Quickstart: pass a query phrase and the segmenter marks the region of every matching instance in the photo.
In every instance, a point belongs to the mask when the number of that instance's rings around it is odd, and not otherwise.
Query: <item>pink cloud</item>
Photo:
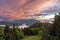
[[[21,19],[28,19],[32,16],[37,15],[39,15],[42,9],[45,10],[43,8],[52,4],[56,3],[57,2],[58,4],[59,0],[53,1],[55,0],[30,0],[32,1],[28,0],[10,0],[8,1],[9,3],[8,4],[10,5],[6,5],[3,7],[4,6],[0,6],[0,16],[4,16],[8,17],[6,18],[10,20]]]

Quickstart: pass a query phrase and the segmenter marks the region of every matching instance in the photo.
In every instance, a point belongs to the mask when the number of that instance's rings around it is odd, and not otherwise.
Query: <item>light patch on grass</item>
[[[37,35],[35,36],[30,36],[23,39],[24,40],[39,40],[41,38]]]

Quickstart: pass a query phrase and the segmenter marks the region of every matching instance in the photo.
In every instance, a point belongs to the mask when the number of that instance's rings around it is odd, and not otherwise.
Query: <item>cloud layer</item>
[[[30,19],[32,15],[33,16],[42,14],[43,11],[43,13],[46,12],[59,12],[60,8],[60,2],[59,4],[60,1],[58,0],[0,0],[0,20],[12,20],[25,19]]]

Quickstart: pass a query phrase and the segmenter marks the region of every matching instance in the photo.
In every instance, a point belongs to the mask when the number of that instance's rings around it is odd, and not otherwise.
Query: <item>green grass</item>
[[[35,36],[29,36],[23,39],[24,40],[39,40],[39,36],[37,35]]]

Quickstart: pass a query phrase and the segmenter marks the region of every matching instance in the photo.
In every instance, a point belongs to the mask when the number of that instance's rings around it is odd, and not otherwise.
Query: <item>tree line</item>
[[[48,23],[36,23],[29,27],[24,29],[19,30],[18,25],[17,27],[14,23],[13,26],[13,28],[9,28],[9,24],[8,26],[7,24],[5,28],[0,28],[0,40],[21,40],[26,36],[33,36],[31,35],[35,36],[33,35],[39,35],[40,36],[40,40],[60,40],[60,14],[58,15],[56,15],[54,19],[54,22],[52,24]],[[3,32],[2,33],[2,31],[3,31]]]

